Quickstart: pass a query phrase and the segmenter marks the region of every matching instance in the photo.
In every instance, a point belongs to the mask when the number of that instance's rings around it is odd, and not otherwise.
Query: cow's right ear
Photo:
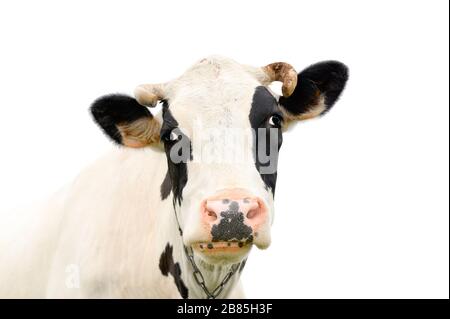
[[[95,121],[101,128],[112,140],[118,144],[130,147],[138,148],[147,146],[154,143],[159,143],[159,137],[161,125],[145,106],[140,105],[134,98],[126,95],[114,94],[98,98],[92,105],[90,109]]]

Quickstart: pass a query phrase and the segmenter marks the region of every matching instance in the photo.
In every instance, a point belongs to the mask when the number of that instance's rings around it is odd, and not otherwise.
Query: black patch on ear
[[[129,123],[144,117],[152,118],[152,115],[148,109],[140,104],[133,98],[126,95],[116,94],[112,94],[101,97],[94,101],[90,108],[91,113],[95,121],[101,128],[112,140],[118,144],[122,144],[122,138],[116,125],[123,123]]]
[[[300,115],[309,111],[317,105],[321,95],[325,95],[325,103],[326,109],[322,114],[328,112],[337,100],[343,90],[348,79],[348,68],[343,63],[336,61],[323,61],[310,66],[298,74],[298,80],[297,85],[292,95],[286,98],[282,96],[279,99],[279,103],[288,111],[294,115]]]
[[[174,203],[181,204],[183,190],[187,183],[188,178],[187,165],[187,161],[192,159],[192,144],[187,136],[183,135],[182,140],[174,142],[166,141],[165,137],[171,133],[173,129],[178,128],[178,123],[169,110],[169,106],[167,101],[164,101],[162,110],[163,112],[163,122],[160,135],[164,143],[164,147],[167,159],[168,171],[164,180],[161,186],[161,198],[164,200],[170,194],[170,190],[172,190]],[[189,148],[189,154],[181,154],[183,157],[182,161],[178,163],[173,162],[170,157],[170,150],[178,143],[186,143],[185,148]]]
[[[219,225],[213,225],[211,232],[213,242],[220,241],[238,241],[245,240],[248,242],[253,242],[252,228],[244,224],[244,214],[239,211],[239,205],[236,201],[231,202],[227,211],[222,211],[220,214],[222,218],[221,219]]]
[[[267,189],[271,189],[273,194],[275,193],[275,189],[277,177],[277,172],[270,174],[261,173],[260,167],[264,166],[258,157],[258,152],[259,138],[258,129],[265,129],[266,148],[266,152],[270,150],[270,138],[269,131],[270,127],[268,120],[272,115],[276,114],[282,118],[282,114],[277,102],[273,95],[263,86],[258,86],[255,91],[249,116],[250,124],[256,135],[254,141],[256,143],[253,147],[254,154],[256,154],[255,165]],[[278,131],[278,150],[280,149],[282,142],[282,133],[280,128]]]
[[[174,279],[175,284],[180,294],[183,299],[188,299],[188,289],[184,283],[181,277],[181,268],[178,262],[175,263],[173,257],[173,247],[168,242],[165,248],[160,257],[159,266],[161,273],[165,276],[171,274]]]

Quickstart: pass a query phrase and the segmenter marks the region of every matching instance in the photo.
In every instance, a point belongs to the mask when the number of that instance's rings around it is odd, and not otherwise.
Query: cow
[[[337,61],[326,61],[314,64],[297,73],[289,63],[277,62],[259,68],[241,64],[224,57],[212,56],[200,60],[177,78],[166,83],[138,85],[133,95],[111,94],[98,98],[90,107],[93,118],[103,132],[118,146],[88,167],[40,208],[29,214],[11,216],[12,222],[3,218],[0,240],[0,297],[37,298],[244,298],[240,277],[252,247],[267,248],[271,242],[270,230],[274,216],[274,199],[277,176],[277,158],[284,131],[297,122],[317,117],[327,113],[341,95],[348,78],[348,67]],[[280,95],[269,87],[274,80],[282,83]],[[229,144],[224,137],[238,137]],[[150,108],[158,105],[159,111],[150,112]]]

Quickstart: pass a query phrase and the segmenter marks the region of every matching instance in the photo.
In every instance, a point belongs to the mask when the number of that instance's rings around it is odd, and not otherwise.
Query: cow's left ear
[[[137,148],[144,147],[153,143],[158,143],[160,139],[159,137],[161,125],[146,107],[139,104],[136,99],[126,95],[115,94],[103,96],[97,99],[92,105],[90,109],[95,121],[105,133],[109,137],[116,143],[125,146]]]
[[[304,120],[316,117],[326,113],[332,107],[339,97],[344,88],[348,78],[348,69],[343,63],[335,61],[323,61],[308,67],[298,74],[297,79],[297,84],[293,93],[288,97],[281,96],[279,102],[285,112],[285,119],[288,122],[295,120]]]

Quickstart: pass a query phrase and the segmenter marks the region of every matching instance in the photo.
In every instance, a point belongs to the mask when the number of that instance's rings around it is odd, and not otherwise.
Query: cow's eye
[[[275,114],[269,118],[269,125],[271,125],[273,127],[279,128],[281,127],[283,122],[283,118],[279,115]]]
[[[175,142],[181,139],[182,137],[182,136],[179,129],[176,128],[172,130],[164,136],[164,140],[167,142]]]

